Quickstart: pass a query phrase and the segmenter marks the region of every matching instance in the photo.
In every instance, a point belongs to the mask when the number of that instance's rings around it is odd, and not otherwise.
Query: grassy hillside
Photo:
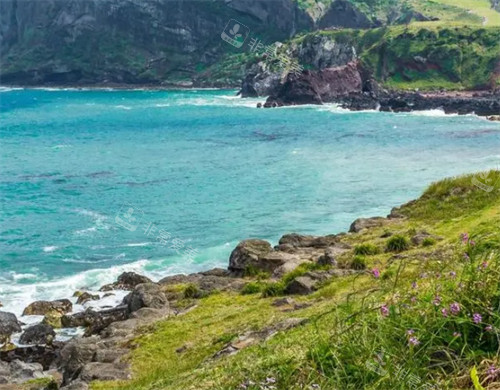
[[[499,83],[500,77],[498,69],[500,62],[500,27],[470,27],[460,26],[448,27],[431,25],[423,26],[417,24],[408,26],[397,26],[367,30],[322,31],[305,35],[296,39],[294,43],[299,44],[304,40],[313,39],[317,35],[327,36],[336,41],[354,45],[363,64],[370,70],[380,82],[390,87],[406,89],[418,88],[423,89],[464,89],[487,88]]]
[[[391,22],[393,15],[403,12],[407,12],[411,10],[417,11],[430,18],[439,18],[439,21],[432,23],[434,24],[454,22],[469,25],[473,24],[477,25],[500,26],[500,12],[493,9],[491,0],[348,0],[372,20],[376,19],[385,22]],[[307,10],[316,17],[320,16],[319,10],[325,10],[334,0],[325,0],[321,1],[313,0],[296,0],[301,8]]]
[[[184,315],[166,320],[147,330],[136,341],[137,347],[130,357],[135,376],[131,382],[94,383],[92,389],[144,390],[149,389],[287,389],[377,389],[381,390],[419,388],[426,385],[441,389],[498,389],[500,381],[499,335],[500,325],[500,195],[500,172],[491,171],[489,184],[498,184],[493,191],[487,192],[475,186],[476,180],[484,182],[487,175],[472,175],[441,181],[430,186],[420,199],[396,210],[406,218],[388,220],[381,226],[344,236],[342,240],[354,248],[341,257],[339,266],[366,270],[355,275],[331,278],[310,296],[294,297],[295,305],[275,306],[273,295],[282,295],[282,285],[292,280],[289,274],[277,282],[250,278],[245,293],[217,293],[199,300],[198,306]],[[240,345],[239,354],[215,356],[230,341]],[[257,340],[259,334],[269,335],[269,329],[276,329],[276,336]],[[293,277],[307,271],[303,268],[295,271]],[[249,332],[253,337],[240,338]]]

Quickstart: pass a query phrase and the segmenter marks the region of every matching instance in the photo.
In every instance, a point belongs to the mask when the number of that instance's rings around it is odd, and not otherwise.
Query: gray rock
[[[96,362],[107,363],[113,363],[117,361],[127,354],[128,354],[129,350],[121,348],[117,348],[119,349],[106,349],[98,350],[95,355],[94,359]]]
[[[431,234],[425,231],[420,231],[422,232],[419,232],[413,236],[412,236],[411,240],[413,244],[419,246],[427,239],[432,239],[436,241],[438,241],[442,239],[442,237],[434,235]]]
[[[318,282],[312,278],[308,276],[299,276],[292,280],[288,285],[286,289],[286,294],[294,294],[305,295],[310,294],[315,291],[317,286]]]
[[[44,324],[36,324],[26,329],[23,333],[20,338],[20,344],[42,344],[51,345],[56,336],[55,332],[51,326]]]
[[[279,243],[278,249],[282,250],[281,249],[282,245],[286,245],[290,246],[294,248],[324,248],[332,246],[339,245],[340,241],[340,235],[315,236],[307,235],[302,235],[294,233],[284,235],[280,238]]]
[[[130,379],[131,377],[128,364],[124,363],[105,363],[93,362],[91,363],[87,363],[83,368],[79,376],[79,379],[85,382],[90,382],[95,380],[102,381],[125,380]]]
[[[76,303],[79,304],[83,304],[89,301],[94,300],[98,300],[100,299],[99,295],[95,294],[91,294],[87,292],[83,292],[83,293],[79,295]]]
[[[63,387],[62,386],[60,390],[87,390],[89,389],[88,384],[80,380],[77,380],[72,382],[66,386]]]
[[[267,254],[273,250],[269,242],[257,239],[250,239],[240,242],[232,252],[230,256],[228,269],[233,272],[242,273],[249,267],[259,267],[259,257]]]
[[[319,257],[317,262],[319,265],[326,266],[337,266],[339,256],[348,251],[349,250],[344,248],[338,247],[330,247],[325,250],[325,251],[323,255]]]
[[[48,301],[37,301],[32,303],[27,307],[23,310],[23,315],[45,315],[50,312],[58,312],[62,314],[68,313],[72,311],[72,303],[67,299],[60,299],[62,300]]]
[[[131,313],[145,307],[159,309],[168,308],[168,301],[160,286],[158,284],[150,283],[138,284],[135,289],[128,295],[124,299],[123,304],[127,306],[129,313]]]
[[[93,359],[98,349],[97,344],[99,338],[95,336],[87,338],[76,338],[70,341],[64,346],[60,352],[59,367],[63,374],[66,383],[75,378],[75,377],[85,364],[92,362]]]
[[[10,374],[12,383],[23,383],[29,380],[41,378],[46,377],[43,373],[43,368],[41,364],[35,363],[26,363],[19,360],[15,360],[10,363]]]
[[[386,221],[387,221],[386,218],[380,217],[374,217],[370,218],[361,218],[357,219],[352,223],[350,227],[349,232],[353,233],[357,233],[364,229],[383,226]]]
[[[21,327],[16,317],[13,313],[5,312],[0,311],[0,343],[8,341],[12,333],[21,332]]]
[[[122,321],[128,318],[128,310],[127,306],[119,306],[114,308],[97,311],[90,308],[82,312],[76,313],[72,315],[65,315],[61,318],[62,326],[66,328],[81,327],[94,328],[91,332],[97,332],[113,322]]]
[[[145,283],[153,283],[150,279],[142,275],[132,272],[126,272],[121,274],[118,278],[117,282],[110,284],[101,287],[100,291],[121,290],[133,290],[137,285]]]

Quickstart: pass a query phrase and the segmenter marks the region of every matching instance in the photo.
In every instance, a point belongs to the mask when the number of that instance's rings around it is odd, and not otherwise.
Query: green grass
[[[402,235],[394,235],[387,240],[386,247],[386,251],[389,252],[401,252],[405,251],[409,249],[410,245],[408,238]]]
[[[376,245],[368,243],[366,244],[355,245],[354,252],[357,255],[375,255],[381,252],[380,251],[380,250]]]
[[[364,273],[332,279],[311,296],[293,298],[310,305],[300,310],[288,311],[271,305],[274,294],[267,298],[255,293],[244,295],[226,292],[202,298],[196,308],[181,316],[172,317],[155,325],[151,331],[139,337],[129,358],[133,367],[134,379],[127,382],[93,383],[92,389],[157,390],[225,390],[242,388],[257,389],[272,385],[279,390],[312,389],[316,384],[322,389],[368,390],[409,389],[412,383],[435,386],[441,390],[464,390],[473,388],[471,372],[475,367],[478,381],[486,389],[495,390],[495,380],[487,376],[490,365],[499,366],[500,294],[498,284],[500,270],[500,181],[490,193],[477,187],[472,180],[479,175],[468,175],[433,183],[418,200],[401,208],[406,218],[390,220],[383,226],[344,236],[343,240],[356,248],[381,248],[393,237],[409,235],[425,230],[444,238],[430,246],[412,247],[396,258],[390,253],[380,253],[376,256],[355,254],[355,249],[345,254],[347,262],[362,258],[367,268],[378,268],[382,274],[380,278]],[[277,333],[274,337],[243,349],[236,355],[213,359],[213,355],[225,345],[246,332],[260,330],[291,317],[308,319],[304,325]],[[253,286],[281,292],[291,274],[275,282],[252,280]],[[481,180],[500,178],[500,173],[494,171],[480,176]],[[311,268],[304,266],[293,275],[299,275]],[[481,314],[481,322],[474,323],[474,313]],[[183,353],[174,352],[185,344],[189,346]],[[453,312],[452,305],[458,302],[460,310]],[[396,233],[389,238],[383,237],[388,231]]]
[[[459,7],[479,16],[482,20],[481,21],[483,25],[490,26],[500,26],[500,13],[492,9],[491,2],[488,0],[436,0],[436,2],[449,6]]]

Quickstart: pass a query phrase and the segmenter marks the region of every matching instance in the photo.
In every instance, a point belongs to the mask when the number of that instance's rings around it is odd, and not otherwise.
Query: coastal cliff
[[[77,292],[78,302],[91,302],[120,289],[129,292],[120,305],[114,308],[71,313],[71,301],[36,302],[26,308],[25,315],[40,314],[45,316],[43,324],[25,327],[21,339],[31,345],[0,352],[0,381],[11,384],[7,389],[63,389],[68,390],[107,389],[145,389],[159,386],[164,389],[250,389],[349,388],[380,389],[395,388],[407,382],[390,373],[406,369],[419,384],[444,389],[468,389],[477,377],[485,389],[494,389],[500,375],[497,352],[500,321],[497,275],[499,271],[500,172],[492,171],[443,180],[432,184],[419,199],[393,209],[388,217],[361,218],[354,221],[346,233],[317,236],[286,233],[274,248],[267,240],[245,239],[232,251],[227,269],[217,269],[189,275],[168,276],[157,282],[133,273],[124,273],[115,283],[102,287],[98,293]],[[80,326],[86,329],[84,336],[64,342],[54,340],[53,326],[70,328]],[[21,329],[15,316],[0,312],[0,330],[4,340]],[[381,352],[384,361],[373,360]]]

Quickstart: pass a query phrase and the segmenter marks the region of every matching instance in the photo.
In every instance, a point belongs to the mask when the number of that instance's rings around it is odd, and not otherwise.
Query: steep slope
[[[0,7],[1,82],[27,84],[72,84],[119,83],[160,83],[164,81],[189,81],[193,73],[215,62],[222,54],[239,51],[221,39],[221,34],[230,19],[236,19],[250,28],[249,36],[271,41],[288,39],[299,31],[310,29],[312,25],[310,17],[290,0],[281,0],[269,2],[265,0],[197,0],[193,1],[177,0],[123,0],[101,1],[97,0],[79,1],[56,0],[50,1],[26,0],[1,0]]]

